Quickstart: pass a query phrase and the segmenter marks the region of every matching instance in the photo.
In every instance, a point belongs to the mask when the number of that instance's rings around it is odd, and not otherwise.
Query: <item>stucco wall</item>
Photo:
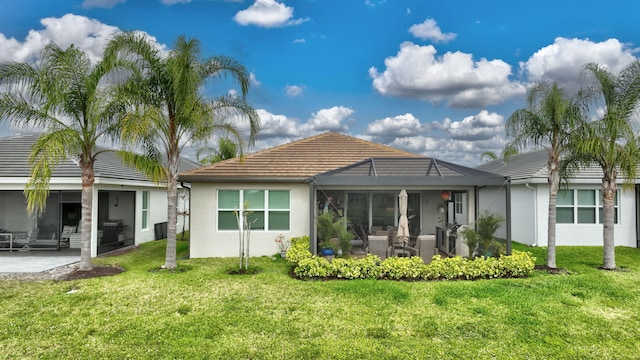
[[[527,185],[521,184],[514,184],[511,189],[512,223],[512,237],[513,241],[536,246],[548,246],[548,185],[544,183]],[[603,224],[556,224],[556,244],[560,246],[602,246]],[[634,190],[627,191],[620,189],[619,214],[619,222],[614,226],[615,246],[623,246],[636,247],[635,220],[636,206]],[[505,216],[504,197],[504,192],[497,192],[497,188],[487,187],[480,190],[481,210],[485,209]],[[570,189],[600,189],[599,184],[576,184],[570,186]],[[497,232],[497,236],[502,237],[507,236],[504,227]]]
[[[623,190],[619,184],[620,197],[619,202],[619,223],[614,225],[614,230],[615,246],[621,246],[636,247],[636,206],[634,190]],[[557,224],[556,229],[556,239],[557,245],[580,245],[603,246],[603,224]],[[548,200],[548,196],[538,197],[543,200],[539,203],[539,209],[542,209],[538,222],[539,246],[547,246]],[[600,184],[596,185],[572,185],[570,189],[600,189]],[[540,191],[548,195],[548,185],[540,185]]]
[[[193,183],[191,193],[191,220],[190,243],[190,257],[194,258],[213,257],[238,257],[239,237],[238,231],[217,231],[217,190],[231,190],[256,189],[263,190],[290,190],[291,209],[290,214],[290,231],[263,231],[255,230],[251,232],[250,251],[250,256],[269,256],[279,252],[274,240],[276,235],[283,233],[287,239],[298,236],[308,235],[309,229],[310,206],[309,201],[309,184],[255,184],[237,185]]]

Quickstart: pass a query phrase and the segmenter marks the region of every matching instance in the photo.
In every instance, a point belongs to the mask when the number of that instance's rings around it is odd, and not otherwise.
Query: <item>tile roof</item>
[[[547,167],[548,155],[545,149],[533,151],[524,153],[520,153],[509,157],[507,161],[503,159],[497,159],[478,166],[475,169],[494,173],[510,177],[514,180],[518,179],[537,178],[547,178]]]
[[[263,180],[278,181],[300,181],[324,172],[340,168],[371,157],[406,157],[425,158],[420,155],[363,140],[342,134],[331,132],[322,134],[253,153],[245,155],[243,161],[236,158],[209,165],[181,173],[179,177],[180,181],[197,182],[224,181],[234,180],[239,181],[259,181]]]
[[[543,179],[546,183],[548,176],[548,169],[547,165],[548,159],[548,154],[546,149],[541,149],[517,154],[509,157],[507,161],[503,159],[497,159],[481,165],[477,166],[476,169],[494,173],[509,177],[513,180],[536,179]],[[596,164],[578,170],[571,179],[594,180],[600,184],[602,176],[602,169]]]
[[[41,134],[37,133],[30,133],[0,138],[0,177],[30,177],[31,166],[28,161],[31,147]],[[134,180],[147,181],[148,179],[138,171],[123,164],[118,155],[114,152],[105,152],[98,155],[94,168],[96,177],[125,180]],[[52,177],[81,177],[81,172],[79,166],[71,159],[69,158],[57,165]],[[182,158],[181,167],[186,170],[196,168],[199,164]],[[99,151],[107,148],[99,147]]]

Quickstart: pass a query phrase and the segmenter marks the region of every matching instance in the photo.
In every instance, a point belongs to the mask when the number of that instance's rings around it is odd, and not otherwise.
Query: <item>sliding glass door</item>
[[[375,230],[386,230],[389,226],[396,227],[399,215],[398,208],[398,192],[379,192],[347,192],[346,196],[347,200],[346,215],[353,225],[359,226],[363,229],[368,232]],[[420,232],[420,221],[421,217],[420,198],[420,193],[408,193],[408,212],[410,231],[417,234]]]

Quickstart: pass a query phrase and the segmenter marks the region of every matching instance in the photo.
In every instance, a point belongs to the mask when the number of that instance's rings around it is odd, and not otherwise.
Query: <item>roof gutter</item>
[[[257,177],[253,178],[241,177],[231,177],[209,176],[179,176],[179,182],[200,183],[230,183],[228,182],[237,183],[262,183],[266,182],[277,183],[285,183],[298,182],[303,183],[308,181],[309,177]]]

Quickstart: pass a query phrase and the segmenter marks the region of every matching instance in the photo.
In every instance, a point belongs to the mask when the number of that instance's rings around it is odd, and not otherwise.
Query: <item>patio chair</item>
[[[388,236],[372,235],[368,235],[368,249],[369,253],[379,256],[381,260],[386,259],[390,255],[392,248],[389,244]]]
[[[417,247],[419,251],[419,254],[422,258],[424,262],[428,264],[432,261],[432,257],[437,254],[436,245],[436,236],[432,234],[427,235],[419,235],[417,238]]]
[[[69,247],[70,243],[71,233],[76,233],[77,229],[77,226],[75,226],[65,225],[61,233],[60,238],[60,246],[63,247]]]
[[[15,237],[14,236],[13,242],[14,246],[17,245],[17,247],[22,247],[22,249],[30,249],[30,244],[33,244],[37,239],[39,229],[33,229],[28,231],[30,232],[19,234]]]

